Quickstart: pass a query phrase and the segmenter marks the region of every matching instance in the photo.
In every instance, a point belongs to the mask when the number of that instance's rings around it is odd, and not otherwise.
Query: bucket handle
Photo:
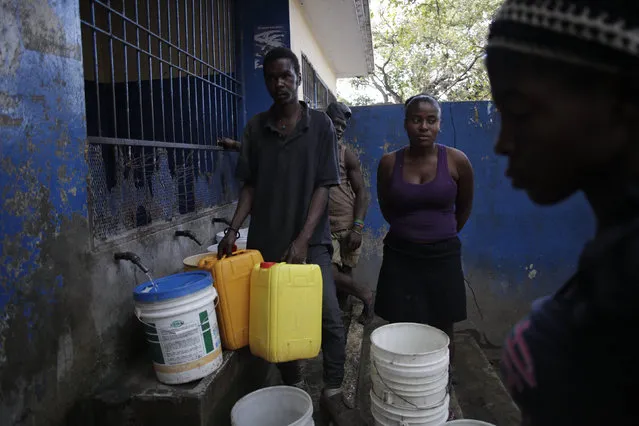
[[[372,364],[376,372],[382,383],[386,388],[383,395],[383,401],[388,404],[392,404],[393,397],[397,397],[404,402],[419,410],[421,408],[412,402],[406,399],[400,395],[395,392],[384,380],[377,367],[375,361],[372,361]],[[407,425],[408,424],[402,421],[399,426]]]
[[[166,332],[171,334],[178,335],[187,332],[187,330],[183,331],[175,331],[170,329],[162,328],[158,328],[156,325],[149,323],[146,322],[141,319],[141,313],[139,309],[135,307],[134,312],[134,313],[139,322],[146,326],[150,328],[155,328],[156,330]],[[219,296],[215,298],[214,305],[214,309],[217,309],[219,302]]]

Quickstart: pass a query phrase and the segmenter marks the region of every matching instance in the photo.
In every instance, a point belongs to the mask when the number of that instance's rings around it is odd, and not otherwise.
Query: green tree
[[[489,85],[483,62],[484,49],[489,22],[503,0],[380,0],[379,9],[373,18],[374,26],[372,31],[375,56],[375,67],[373,75],[352,80],[351,85],[357,90],[367,87],[373,87],[381,94],[385,103],[403,103],[408,97],[421,92],[430,94],[441,100],[453,101],[490,99]]]

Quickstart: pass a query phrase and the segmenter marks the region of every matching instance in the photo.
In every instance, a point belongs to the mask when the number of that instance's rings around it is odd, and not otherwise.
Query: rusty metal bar
[[[155,114],[154,105],[153,82],[153,75],[152,56],[150,55],[148,56],[149,76],[149,86],[150,98],[151,120],[151,139],[155,140]],[[147,25],[150,30],[151,25],[150,6],[150,0],[146,0],[147,21]],[[148,49],[151,54],[152,52],[151,36],[149,33],[148,38]]]
[[[114,14],[129,22],[131,24],[135,26],[140,30],[148,33],[152,36],[159,39],[162,42],[176,49],[181,53],[192,57],[190,58],[194,60],[200,62],[206,66],[213,68],[215,67],[213,65],[202,60],[202,59],[190,54],[189,52],[181,48],[181,46],[173,44],[173,43],[164,39],[159,35],[153,32],[131,19],[123,15],[116,10],[115,10],[109,5],[100,0],[91,0],[92,2],[101,6],[112,12]],[[228,75],[224,76],[228,78],[239,84],[243,84],[241,81]],[[215,68],[215,71],[221,74],[225,74],[220,70]],[[167,3],[167,8],[169,5]],[[215,0],[216,2],[219,0]]]
[[[113,114],[114,136],[118,138],[117,119],[117,108],[115,84],[115,70],[113,50],[113,42],[114,38],[109,38],[110,66],[111,64],[111,78],[112,94]],[[112,22],[111,13],[109,10],[108,15],[108,23],[109,33],[112,33]],[[94,30],[99,30],[98,25],[94,26]]]
[[[92,32],[93,49],[94,73],[96,90],[97,108],[98,135],[98,136],[102,136],[101,114],[100,97],[100,84],[99,73],[97,41],[97,33],[94,29]],[[91,5],[91,11],[92,21],[95,25],[96,22],[95,13],[95,6],[93,2]]]
[[[124,58],[125,90],[126,106],[125,111],[126,109],[127,129],[127,138],[131,138],[131,130],[130,107],[130,97],[128,84],[129,80],[128,71],[128,53],[127,46],[125,45],[123,46]],[[127,38],[126,23],[123,19],[122,23],[123,31],[123,37],[126,41]],[[123,14],[127,14],[125,12],[126,3],[124,1],[122,5],[123,9]]]
[[[92,137],[88,137],[88,143],[96,145],[105,145],[124,146],[151,147],[171,149],[190,150],[221,151],[225,150],[222,147],[215,145],[189,144],[177,142],[169,142],[153,141],[122,138]]]

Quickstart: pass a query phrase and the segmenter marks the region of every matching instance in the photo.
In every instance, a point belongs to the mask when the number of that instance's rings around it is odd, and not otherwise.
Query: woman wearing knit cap
[[[526,191],[531,200],[540,205],[551,205],[561,202],[578,191],[583,191],[597,219],[596,236],[584,249],[576,274],[553,295],[534,303],[530,314],[517,325],[506,341],[502,365],[506,385],[521,409],[525,425],[639,425],[639,355],[629,348],[639,328],[639,266],[639,68],[639,2],[618,0],[598,1],[533,1],[511,0],[505,2],[491,25],[486,59],[494,100],[501,114],[501,130],[495,149],[498,154],[508,157],[507,175],[515,188]]]

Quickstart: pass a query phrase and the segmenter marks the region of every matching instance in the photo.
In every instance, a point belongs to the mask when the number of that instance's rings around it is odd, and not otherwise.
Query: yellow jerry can
[[[240,250],[235,252],[230,256],[217,260],[217,255],[200,260],[200,267],[209,267],[214,279],[214,285],[219,295],[219,302],[216,310],[219,321],[220,335],[223,347],[229,350],[241,349],[249,344],[249,319],[250,297],[250,280],[253,267],[264,261],[259,251],[253,250]]]
[[[249,341],[251,351],[254,355],[274,363],[313,358],[319,355],[321,344],[322,318],[322,277],[319,265],[297,265],[282,263],[264,262],[254,266],[251,277],[250,320]]]

